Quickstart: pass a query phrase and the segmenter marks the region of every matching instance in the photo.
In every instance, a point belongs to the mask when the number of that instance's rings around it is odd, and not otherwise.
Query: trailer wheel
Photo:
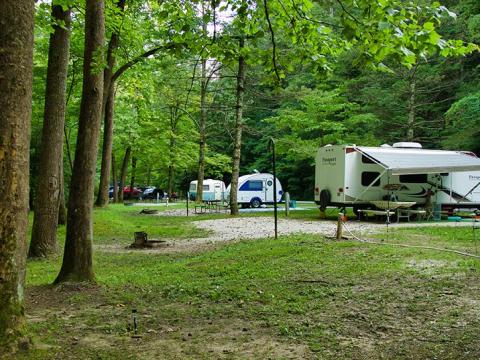
[[[261,200],[257,198],[255,198],[251,200],[250,205],[253,208],[259,208],[261,205]]]
[[[331,197],[329,190],[325,189],[322,189],[320,193],[320,208],[322,211],[326,211],[325,210],[330,203]]]

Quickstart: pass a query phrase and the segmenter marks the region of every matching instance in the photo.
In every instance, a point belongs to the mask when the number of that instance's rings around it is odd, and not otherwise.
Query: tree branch
[[[276,57],[276,45],[275,36],[271,22],[269,15],[267,0],[263,0],[264,6],[265,16],[268,23],[269,30],[271,35],[272,47],[272,59],[274,71],[277,78],[280,83],[281,79],[277,68]]]
[[[112,83],[116,81],[123,73],[139,62],[148,57],[155,54],[161,50],[168,50],[172,49],[176,46],[174,45],[169,45],[165,46],[161,46],[153,48],[139,55],[133,59],[124,64],[116,70],[112,77]]]

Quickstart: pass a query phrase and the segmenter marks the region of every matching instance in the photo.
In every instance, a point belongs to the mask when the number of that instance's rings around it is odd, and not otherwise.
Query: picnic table
[[[219,213],[226,210],[227,208],[221,200],[205,200],[200,204],[196,204],[195,207],[195,213],[199,214],[210,213]]]
[[[402,219],[406,219],[409,223],[411,216],[416,215],[418,220],[419,220],[426,215],[426,211],[419,209],[411,209],[417,202],[410,202],[388,201],[383,200],[381,201],[371,201],[370,203],[378,209],[360,209],[359,212],[366,215],[383,216],[391,217],[389,216],[396,216],[397,224]]]

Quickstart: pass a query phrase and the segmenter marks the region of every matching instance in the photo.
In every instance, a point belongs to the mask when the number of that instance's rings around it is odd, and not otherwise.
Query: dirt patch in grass
[[[192,316],[191,311],[196,307],[179,303],[166,303],[163,298],[149,307],[144,303],[140,303],[145,299],[136,299],[141,305],[137,315],[139,338],[135,337],[132,314],[133,303],[119,303],[117,296],[109,297],[108,290],[97,287],[84,287],[80,293],[73,290],[48,286],[37,286],[28,288],[26,303],[27,319],[31,331],[35,331],[33,351],[31,355],[35,358],[90,359],[96,358],[149,359],[165,358],[174,359],[205,359],[210,358],[221,359],[244,358],[309,358],[311,353],[307,345],[276,336],[271,330],[264,328],[260,322],[244,320],[235,316]]]

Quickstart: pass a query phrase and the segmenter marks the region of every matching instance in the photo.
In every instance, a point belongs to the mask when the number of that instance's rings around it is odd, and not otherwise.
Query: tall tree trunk
[[[172,106],[170,109],[170,131],[169,156],[168,178],[168,182],[167,189],[168,195],[170,198],[173,192],[173,188],[175,169],[175,163],[176,141],[176,135],[178,122],[178,118],[177,114],[179,105],[177,102],[176,106]]]
[[[118,202],[123,202],[124,198],[124,194],[123,190],[125,186],[126,182],[126,178],[128,169],[128,165],[131,153],[131,148],[129,145],[126,149],[126,150],[122,164],[120,176],[120,182],[118,192]]]
[[[173,165],[169,165],[168,170],[168,183],[167,190],[169,198],[170,198],[173,192],[174,174],[175,170]]]
[[[197,201],[201,202],[203,198],[203,188],[205,165],[206,136],[206,122],[207,118],[206,99],[207,84],[206,73],[206,60],[202,58],[201,65],[201,77],[200,106],[201,106],[199,126],[199,153],[198,170],[196,200]]]
[[[113,138],[114,116],[114,107],[115,95],[113,83],[107,95],[108,97],[106,104],[104,122],[104,132],[102,152],[102,158],[100,180],[99,190],[96,202],[96,206],[104,206],[108,204],[109,198],[109,182],[112,159]]]
[[[114,109],[114,99],[115,95],[114,88],[114,82],[112,81],[113,71],[116,61],[115,56],[115,52],[119,44],[119,34],[118,29],[112,33],[107,52],[107,66],[104,71],[103,105],[102,106],[104,117],[104,131],[102,151],[102,159],[101,166],[99,190],[96,202],[96,206],[104,206],[108,205],[109,198],[108,194],[109,188],[109,183],[111,164],[111,158],[113,139]],[[117,7],[122,13],[124,10],[126,0],[119,0],[117,3]]]
[[[234,139],[233,159],[232,170],[232,176],[230,194],[230,203],[231,215],[239,215],[237,199],[241,152],[243,124],[243,103],[245,87],[246,65],[245,58],[240,55],[238,59],[237,87],[236,92],[235,132]],[[242,37],[239,44],[240,50],[244,47],[244,40]]]
[[[150,186],[151,182],[151,168],[149,164],[147,167],[147,184],[145,185]]]
[[[196,201],[201,202],[203,198],[203,188],[205,165],[206,134],[206,124],[207,114],[206,103],[207,81],[207,74],[206,59],[202,56],[201,63],[201,71],[200,94],[200,110],[199,133],[199,149],[198,172],[197,180]],[[207,27],[207,23],[203,19],[202,23],[202,32],[205,37],[208,37]],[[205,2],[202,0],[202,19],[205,18]]]
[[[408,111],[407,134],[407,141],[413,141],[415,137],[415,133],[416,111],[416,80],[414,75],[410,81],[409,90]]]
[[[92,219],[94,183],[102,109],[103,87],[103,73],[94,69],[94,57],[101,53],[105,36],[104,0],[86,0],[85,21],[85,43],[83,73],[83,86],[79,120],[78,135],[70,191],[67,218],[67,231],[63,261],[61,269],[55,283],[66,281],[94,281],[92,258],[93,224]]]
[[[58,223],[60,191],[63,191],[60,169],[63,157],[63,135],[65,118],[66,96],[67,77],[69,57],[71,16],[69,7],[64,10],[61,5],[52,5],[52,18],[56,24],[50,38],[46,85],[44,118],[37,189],[31,241],[28,256],[33,257],[45,257],[58,251],[57,238],[56,232]]]
[[[65,225],[66,223],[66,216],[67,218],[66,211],[65,203],[64,174],[64,166],[63,161],[62,159],[59,165],[59,179],[60,183],[59,190],[58,211],[58,225]]]
[[[116,170],[116,165],[115,156],[113,152],[112,153],[112,172],[113,192],[113,203],[117,203],[118,201],[118,186]]]
[[[12,354],[16,352],[19,339],[24,329],[24,311],[23,307],[28,221],[29,171],[29,142],[32,102],[33,33],[34,25],[34,2],[30,0],[1,0],[0,5],[0,107],[1,114],[0,139],[0,306],[0,358],[13,358]]]
[[[137,159],[133,156],[132,155],[131,168],[131,174],[130,189],[129,198],[133,198],[133,192],[135,185],[135,181],[136,169]]]

